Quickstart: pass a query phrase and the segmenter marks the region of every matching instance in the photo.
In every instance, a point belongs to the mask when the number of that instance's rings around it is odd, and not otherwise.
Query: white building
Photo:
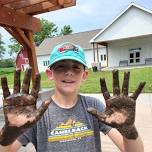
[[[97,48],[102,45],[106,47],[107,61],[107,67],[130,66],[143,65],[152,64],[152,11],[142,7],[133,3],[132,3],[122,12],[108,25],[104,28],[94,37],[90,40],[90,41],[94,47],[94,49],[96,45],[96,49],[93,50],[95,56],[98,60],[94,62],[98,62],[100,55],[97,55],[99,50]]]
[[[49,64],[49,58],[51,50],[58,44],[65,42],[71,42],[75,44],[77,44],[84,48],[85,53],[86,57],[86,59],[88,67],[91,67],[91,65],[94,61],[95,60],[94,58],[92,46],[90,42],[89,42],[91,38],[95,36],[100,30],[98,29],[96,30],[88,31],[84,32],[76,33],[68,35],[63,36],[59,36],[51,38],[48,38],[43,41],[37,49],[36,51],[38,66],[40,72],[45,71],[47,67]],[[106,52],[105,47],[101,46],[100,45],[99,52],[100,57],[101,55],[100,62],[105,62],[106,58]]]

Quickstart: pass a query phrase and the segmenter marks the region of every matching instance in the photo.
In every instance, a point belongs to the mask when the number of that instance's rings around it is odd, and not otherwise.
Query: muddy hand
[[[106,85],[105,79],[104,78],[100,79],[101,90],[103,94],[106,103],[106,107],[105,112],[101,113],[100,113],[95,109],[90,107],[89,109],[88,107],[88,112],[92,114],[97,117],[100,121],[108,125],[118,129],[121,134],[125,137],[129,139],[135,139],[139,136],[138,135],[137,131],[134,125],[135,119],[136,100],[139,95],[144,87],[145,86],[145,82],[141,82],[135,91],[131,96],[128,96],[129,80],[130,73],[129,72],[125,72],[124,75],[124,79],[122,87],[122,90],[120,90],[119,81],[119,77],[118,70],[113,70],[113,97],[111,97]]]
[[[3,108],[5,120],[5,124],[1,131],[0,132],[0,144],[5,146],[10,144],[17,139],[17,137],[21,135],[26,129],[30,127],[38,121],[41,117],[47,108],[50,102],[51,101],[45,101],[37,110],[36,107],[36,103],[40,86],[40,76],[38,73],[35,77],[35,80],[32,88],[30,94],[29,92],[31,77],[32,69],[28,68],[25,73],[24,79],[21,88],[20,79],[21,71],[19,70],[15,71],[14,76],[14,87],[12,95],[9,90],[6,77],[2,77],[1,79],[1,83],[3,92]]]

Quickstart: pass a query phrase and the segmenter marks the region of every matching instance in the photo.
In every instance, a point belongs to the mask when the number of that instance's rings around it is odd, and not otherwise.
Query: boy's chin
[[[63,92],[68,95],[77,93],[77,90],[75,89],[69,88],[65,88],[64,87]]]

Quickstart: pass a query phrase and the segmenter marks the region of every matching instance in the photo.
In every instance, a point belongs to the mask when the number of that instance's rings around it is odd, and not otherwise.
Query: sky
[[[50,12],[35,16],[37,17],[46,19],[56,24],[59,28],[60,29],[65,25],[69,25],[73,28],[73,33],[76,33],[86,31],[103,28],[112,22],[113,19],[117,16],[125,9],[126,9],[128,5],[132,2],[148,9],[152,10],[152,0],[103,0],[76,0],[76,6],[70,7],[63,9]],[[9,41],[10,35],[2,28],[0,28],[0,32],[2,35],[2,40],[6,43],[6,48],[9,43]],[[8,54],[4,55],[7,56]]]

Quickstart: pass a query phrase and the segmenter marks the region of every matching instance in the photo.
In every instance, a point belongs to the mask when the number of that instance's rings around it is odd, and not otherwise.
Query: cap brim
[[[56,59],[47,67],[50,67],[57,62],[64,60],[73,60],[78,62],[82,64],[86,67],[87,67],[87,64],[81,60],[73,56],[74,57],[70,56],[63,56],[61,57]]]

